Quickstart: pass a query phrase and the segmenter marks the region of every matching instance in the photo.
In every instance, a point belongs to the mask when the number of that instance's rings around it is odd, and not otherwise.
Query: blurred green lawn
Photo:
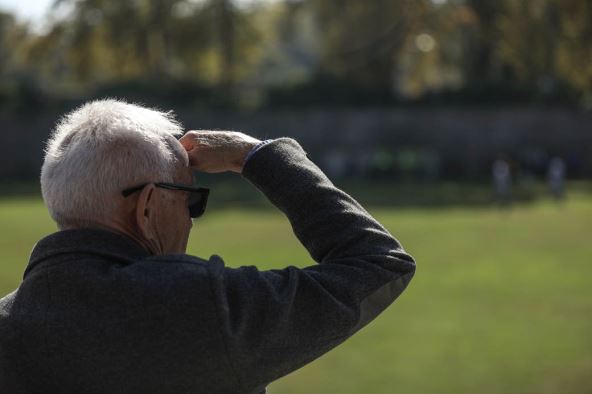
[[[370,212],[386,226],[418,260],[418,270],[408,289],[384,314],[355,336],[325,356],[270,386],[270,394],[315,393],[563,393],[592,393],[592,241],[592,196],[572,194],[566,204],[558,206],[546,200],[502,210],[491,207],[405,209],[369,208]],[[287,219],[274,209],[214,208],[194,225],[188,253],[205,257],[219,253],[230,266],[256,265],[263,269],[312,264],[311,259],[292,233]],[[39,199],[31,197],[0,199],[0,245],[2,252],[0,271],[0,295],[6,294],[18,285],[32,246],[37,240],[55,229]]]

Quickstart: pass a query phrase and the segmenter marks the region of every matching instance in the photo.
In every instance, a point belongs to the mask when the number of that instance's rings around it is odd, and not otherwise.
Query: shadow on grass
[[[413,208],[479,207],[500,205],[495,199],[491,185],[487,183],[435,182],[422,182],[418,183],[393,181],[392,182],[369,180],[344,180],[334,182],[336,186],[348,193],[365,206],[380,207]],[[260,191],[244,178],[234,174],[199,174],[200,186],[211,188],[209,206],[214,209],[232,208],[267,209],[272,208],[271,204]],[[512,193],[511,205],[528,204],[544,198],[550,198],[545,183],[515,184]],[[38,183],[30,182],[11,182],[0,189],[0,199],[20,197],[40,197],[41,193]],[[592,181],[574,181],[567,184],[567,195],[574,193],[592,194]]]
[[[434,183],[390,182],[362,180],[334,181],[336,186],[348,193],[365,206],[379,207],[413,208],[481,207],[500,205],[495,199],[491,184],[479,183],[440,182]],[[221,208],[229,206],[236,207],[260,208],[264,209],[272,207],[262,193],[255,188],[247,181],[235,176],[229,178],[205,176],[201,178],[203,185],[211,189],[211,207]],[[525,185],[518,185],[513,188],[511,205],[520,205],[532,203],[541,199],[550,198],[546,185],[542,183],[532,183]],[[574,192],[592,194],[592,182],[570,182],[567,188],[567,195]]]

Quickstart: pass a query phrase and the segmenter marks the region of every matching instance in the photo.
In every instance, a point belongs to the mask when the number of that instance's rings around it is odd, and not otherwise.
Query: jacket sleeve
[[[245,165],[242,175],[251,182],[278,208],[286,214],[296,235],[315,261],[320,264],[301,269],[292,266],[283,269],[260,271],[255,267],[227,268],[217,256],[212,256],[211,272],[212,288],[218,307],[219,318],[231,362],[245,392],[256,390],[317,358],[333,348],[370,322],[399,296],[411,279],[415,270],[414,260],[404,251],[396,239],[349,195],[334,186],[294,139],[280,138],[262,147]]]

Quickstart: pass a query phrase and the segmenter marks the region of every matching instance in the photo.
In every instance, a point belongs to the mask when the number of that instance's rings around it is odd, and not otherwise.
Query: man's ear
[[[156,210],[156,188],[152,183],[142,189],[137,201],[135,213],[136,220],[140,233],[146,240],[150,240],[154,238],[152,222],[154,214]]]

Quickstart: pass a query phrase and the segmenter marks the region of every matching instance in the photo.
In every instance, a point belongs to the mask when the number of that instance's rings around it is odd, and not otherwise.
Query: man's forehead
[[[191,184],[196,176],[194,171],[189,165],[189,160],[187,152],[181,143],[175,138],[171,138],[171,139],[167,141],[171,147],[174,154],[177,160],[177,165],[176,178],[181,182],[187,184]]]
[[[167,138],[167,142],[174,154],[178,161],[182,163],[184,167],[189,167],[189,160],[187,152],[181,143],[177,139],[172,136],[169,137],[171,138]]]
[[[178,167],[177,165],[176,178],[175,176],[177,182],[180,182],[184,184],[193,184],[196,178],[196,173],[191,167],[183,166],[179,165]]]

